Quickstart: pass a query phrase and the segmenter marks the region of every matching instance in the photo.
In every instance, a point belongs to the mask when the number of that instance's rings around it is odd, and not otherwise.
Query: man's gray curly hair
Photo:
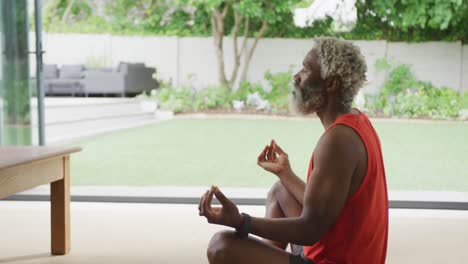
[[[331,37],[318,37],[313,39],[315,44],[314,47],[317,53],[321,70],[321,77],[324,79],[331,77],[336,77],[340,79],[342,87],[341,88],[341,98],[343,106],[347,107],[351,107],[354,98],[366,80],[366,75],[367,67],[364,58],[361,53],[359,47],[348,41]]]

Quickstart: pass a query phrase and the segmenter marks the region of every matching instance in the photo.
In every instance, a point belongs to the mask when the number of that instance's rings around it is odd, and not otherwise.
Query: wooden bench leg
[[[70,250],[70,157],[66,155],[63,159],[63,179],[51,183],[51,222],[51,251],[53,255],[66,255]]]

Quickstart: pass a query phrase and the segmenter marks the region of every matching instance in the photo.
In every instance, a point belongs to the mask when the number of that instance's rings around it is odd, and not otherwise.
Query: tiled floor
[[[211,235],[223,227],[211,226],[198,216],[196,205],[136,204],[86,203],[72,203],[72,250],[69,255],[60,257],[49,256],[50,232],[49,219],[49,206],[47,202],[20,202],[0,201],[0,263],[15,263],[22,264],[45,263],[57,264],[62,263],[113,263],[206,263],[205,250]],[[466,239],[468,235],[468,212],[458,211],[395,210],[391,210],[390,233],[388,263],[468,263],[468,253],[466,249]],[[264,214],[264,208],[257,206],[242,206],[241,210],[259,216]]]

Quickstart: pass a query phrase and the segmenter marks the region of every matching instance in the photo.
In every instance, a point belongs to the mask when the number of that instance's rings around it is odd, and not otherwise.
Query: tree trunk
[[[254,42],[252,46],[246,55],[246,58],[244,63],[244,67],[242,72],[240,81],[242,82],[247,81],[247,75],[250,63],[259,40],[261,39],[268,27],[268,23],[265,21],[264,21],[261,28],[257,34],[255,38]]]
[[[221,13],[216,9],[213,10],[211,18],[212,22],[212,26],[213,34],[215,45],[218,64],[218,78],[221,85],[225,86],[230,88],[229,83],[226,77],[225,71],[224,54],[223,49],[224,27],[224,18],[226,14],[228,6],[229,5],[225,5],[223,12]]]
[[[76,0],[70,0],[70,1],[62,17],[62,22],[66,22],[68,18],[69,14],[71,11],[71,9]]]
[[[230,89],[233,89],[234,87],[235,82],[237,78],[239,67],[240,69],[241,54],[243,53],[244,47],[244,43],[243,45],[240,52],[239,51],[237,38],[239,29],[242,22],[242,17],[238,11],[234,11],[234,18],[235,22],[233,30],[233,39],[234,57],[234,61],[233,70],[230,77],[229,82]],[[245,37],[245,33],[244,32],[244,37]]]
[[[53,6],[54,5],[52,13],[52,17],[54,20],[59,16],[57,11],[59,8],[60,1],[58,0],[54,0]]]

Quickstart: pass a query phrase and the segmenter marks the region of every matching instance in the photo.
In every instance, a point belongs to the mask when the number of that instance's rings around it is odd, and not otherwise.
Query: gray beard
[[[325,99],[321,91],[319,86],[313,85],[309,87],[304,89],[294,84],[294,88],[290,95],[289,100],[289,109],[292,114],[299,115],[303,116],[315,113],[324,105]]]

